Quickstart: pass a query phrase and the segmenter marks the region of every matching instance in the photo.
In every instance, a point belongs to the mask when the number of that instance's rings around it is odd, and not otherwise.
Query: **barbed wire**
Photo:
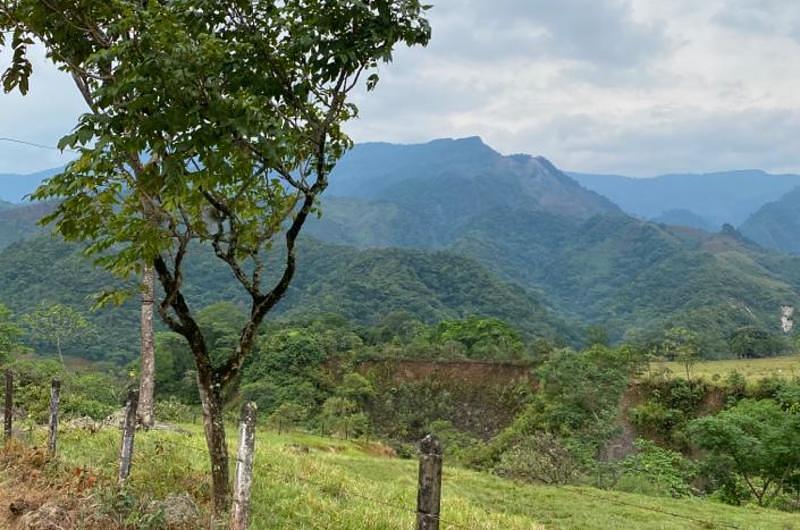
[[[634,508],[670,516],[694,522],[705,528],[721,527],[735,529],[742,529],[737,525],[725,522],[713,521],[695,518],[687,515],[655,507],[645,506],[621,500],[608,496],[595,495],[582,490],[569,490],[572,492],[594,500],[606,502],[621,506]]]

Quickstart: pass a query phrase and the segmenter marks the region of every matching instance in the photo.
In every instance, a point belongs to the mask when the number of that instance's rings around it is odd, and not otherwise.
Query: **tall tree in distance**
[[[155,272],[151,266],[144,266],[142,274],[141,313],[141,354],[139,400],[137,411],[139,424],[146,428],[152,428],[155,420],[154,408],[155,374],[154,312],[155,290]]]
[[[157,311],[170,329],[186,339],[195,361],[211,465],[213,508],[218,515],[229,507],[229,467],[223,413],[223,390],[236,379],[253,347],[260,324],[285,294],[297,267],[296,241],[308,216],[314,214],[335,163],[352,144],[341,125],[359,113],[350,99],[351,92],[364,81],[369,91],[376,87],[378,64],[390,61],[396,45],[426,45],[431,34],[420,0],[174,0],[169,2],[121,0],[4,0],[0,6],[0,31],[14,34],[0,43],[12,49],[13,61],[3,76],[4,89],[27,92],[31,67],[26,51],[33,41],[44,43],[49,59],[71,75],[90,109],[59,145],[80,151],[80,156],[33,194],[35,199],[61,201],[48,219],[67,240],[88,241],[98,263],[121,276],[142,273],[142,264],[152,264],[163,292]],[[210,349],[183,286],[190,246],[195,252],[207,247],[225,264],[249,298],[248,317],[233,348],[222,361],[212,363]],[[276,261],[264,259],[270,248],[276,252]]]
[[[88,338],[94,334],[94,330],[83,314],[71,307],[60,304],[49,305],[43,301],[35,310],[28,314],[24,315],[23,319],[29,329],[29,335],[33,340],[45,343],[55,348],[62,365],[66,368],[63,348],[82,342],[86,342]]]

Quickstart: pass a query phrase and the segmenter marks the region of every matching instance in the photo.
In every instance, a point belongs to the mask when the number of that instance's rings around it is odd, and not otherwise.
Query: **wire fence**
[[[449,528],[456,530],[479,530],[484,527],[457,522],[441,517],[442,455],[440,446],[437,452],[426,452],[423,448],[420,458],[420,469],[417,492],[417,507],[407,504],[373,496],[342,483],[326,482],[299,470],[292,470],[287,466],[276,465],[270,462],[258,462],[258,468],[263,471],[262,476],[268,476],[283,483],[296,482],[316,489],[323,493],[332,491],[335,496],[359,501],[415,517],[417,521],[416,529],[423,530]],[[573,488],[570,492],[598,503],[617,506],[665,516],[691,523],[701,528],[721,528],[740,529],[744,527],[726,521],[710,520],[654,506],[648,506],[616,498],[609,493],[595,494],[583,489]],[[23,422],[24,429],[14,430],[12,426],[14,412],[13,399],[5,398],[4,427],[6,440],[12,437],[18,442],[26,442],[30,445],[40,445],[59,433],[58,422],[52,422],[52,413],[58,414],[58,399],[51,396],[51,421],[46,438],[42,429],[31,421]],[[209,460],[207,446],[193,433],[185,430],[174,433],[182,436],[175,438],[176,448],[192,455],[191,459],[195,464]],[[163,438],[153,438],[158,431],[141,431],[135,435],[144,447],[150,446],[155,439],[155,446],[163,442]],[[122,438],[105,437],[110,455],[119,455]],[[229,444],[227,451],[230,462],[241,462],[243,456],[232,450]],[[424,504],[426,497],[433,497],[434,509],[421,511],[420,506]],[[100,462],[100,455],[96,455],[95,465],[115,463],[115,457],[106,455],[110,460]],[[434,462],[433,471],[427,471],[423,462],[426,457]],[[1,394],[9,397],[9,386],[7,378],[6,391]],[[113,423],[107,427],[121,428]],[[57,427],[54,435],[52,431],[52,425]],[[63,424],[60,431],[65,431]]]

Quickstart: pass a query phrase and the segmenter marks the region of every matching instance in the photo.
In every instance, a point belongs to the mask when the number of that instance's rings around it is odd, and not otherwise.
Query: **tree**
[[[95,332],[82,313],[68,306],[57,304],[49,305],[45,303],[41,303],[36,310],[22,317],[29,328],[29,335],[34,340],[43,342],[55,347],[62,364],[66,367],[62,348],[79,343]]]
[[[592,325],[587,328],[585,335],[585,343],[587,347],[600,346],[608,347],[611,344],[607,330],[603,326],[597,325]]]
[[[335,396],[327,399],[323,405],[321,417],[321,421],[324,431],[334,434],[338,434],[342,436],[346,439],[366,433],[369,427],[369,422],[365,413],[358,411],[358,404],[350,399]]]
[[[228,508],[230,487],[223,410],[224,389],[235,380],[253,346],[260,324],[285,294],[298,264],[294,245],[308,216],[314,213],[335,162],[352,145],[340,125],[357,115],[357,109],[347,98],[364,77],[369,91],[378,83],[377,66],[390,60],[396,44],[427,45],[431,32],[419,0],[316,1],[178,0],[167,2],[133,2],[129,0],[9,0],[0,5],[0,47],[13,49],[13,61],[3,76],[4,89],[27,92],[31,70],[26,51],[35,39],[44,44],[49,58],[72,76],[89,109],[59,146],[80,151],[79,158],[35,192],[34,199],[61,201],[48,220],[68,240],[91,241],[88,251],[98,256],[98,263],[123,276],[141,272],[142,264],[152,264],[164,293],[157,310],[170,329],[186,338],[195,360],[211,466],[214,513],[219,514]],[[223,364],[216,367],[183,286],[189,245],[210,246],[248,295],[249,312],[236,344]],[[282,248],[282,268],[266,280],[264,254],[279,243]],[[10,44],[4,33],[13,32]]]
[[[729,339],[729,345],[731,352],[741,359],[746,358],[760,358],[778,354],[786,348],[780,337],[775,336],[762,329],[755,326],[744,326],[739,328],[733,333]]]
[[[307,409],[295,403],[287,402],[280,405],[269,417],[269,421],[277,427],[279,434],[290,429],[306,419],[307,415]]]
[[[19,345],[19,339],[22,335],[22,331],[18,325],[13,320],[11,311],[4,305],[0,303],[0,362],[4,362],[8,360],[10,356]]]
[[[360,374],[354,372],[344,376],[341,384],[337,387],[336,392],[339,396],[353,401],[358,404],[360,408],[364,407],[367,401],[375,395],[375,390],[373,385],[370,381]]]
[[[466,351],[468,356],[482,358],[519,357],[524,348],[520,334],[508,324],[497,318],[470,317],[462,320],[450,320],[441,322],[434,331],[433,341],[441,344],[454,343],[462,344]]]
[[[662,344],[662,348],[665,355],[669,358],[681,363],[684,367],[687,380],[691,383],[691,373],[699,354],[698,339],[695,333],[685,328],[679,327],[674,327],[667,330]]]
[[[734,406],[715,415],[691,421],[688,431],[690,438],[702,449],[708,452],[709,467],[715,471],[714,479],[733,492],[737,478],[741,478],[760,506],[768,505],[783,489],[788,481],[800,468],[800,456],[796,449],[800,443],[800,414],[790,410],[783,410],[778,403],[772,400],[756,400],[744,399]]]

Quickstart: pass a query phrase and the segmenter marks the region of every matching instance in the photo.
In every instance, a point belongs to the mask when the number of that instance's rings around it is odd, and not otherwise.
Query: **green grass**
[[[378,446],[301,434],[279,435],[270,431],[260,430],[257,439],[256,473],[253,492],[252,530],[281,529],[406,530],[414,528],[417,466],[415,461],[376,455]],[[442,520],[452,524],[441,527],[490,530],[573,529],[692,529],[697,528],[800,529],[800,518],[796,515],[755,508],[739,508],[700,499],[680,500],[604,491],[585,487],[553,487],[524,485],[485,474],[445,465]],[[202,437],[197,426],[188,426],[192,434],[153,431],[137,434],[135,459],[130,485],[137,492],[159,498],[174,492],[187,491],[201,499],[208,499],[207,460]],[[96,434],[66,430],[60,437],[60,459],[69,466],[89,466],[102,476],[114,477],[120,432],[110,429]]]
[[[800,376],[800,355],[792,355],[758,359],[745,359],[706,361],[696,363],[692,369],[692,376],[701,377],[711,380],[715,375],[723,377],[736,370],[750,381],[772,376],[791,378]],[[655,362],[650,364],[653,371],[665,368],[678,377],[685,377],[684,365],[676,362]]]

